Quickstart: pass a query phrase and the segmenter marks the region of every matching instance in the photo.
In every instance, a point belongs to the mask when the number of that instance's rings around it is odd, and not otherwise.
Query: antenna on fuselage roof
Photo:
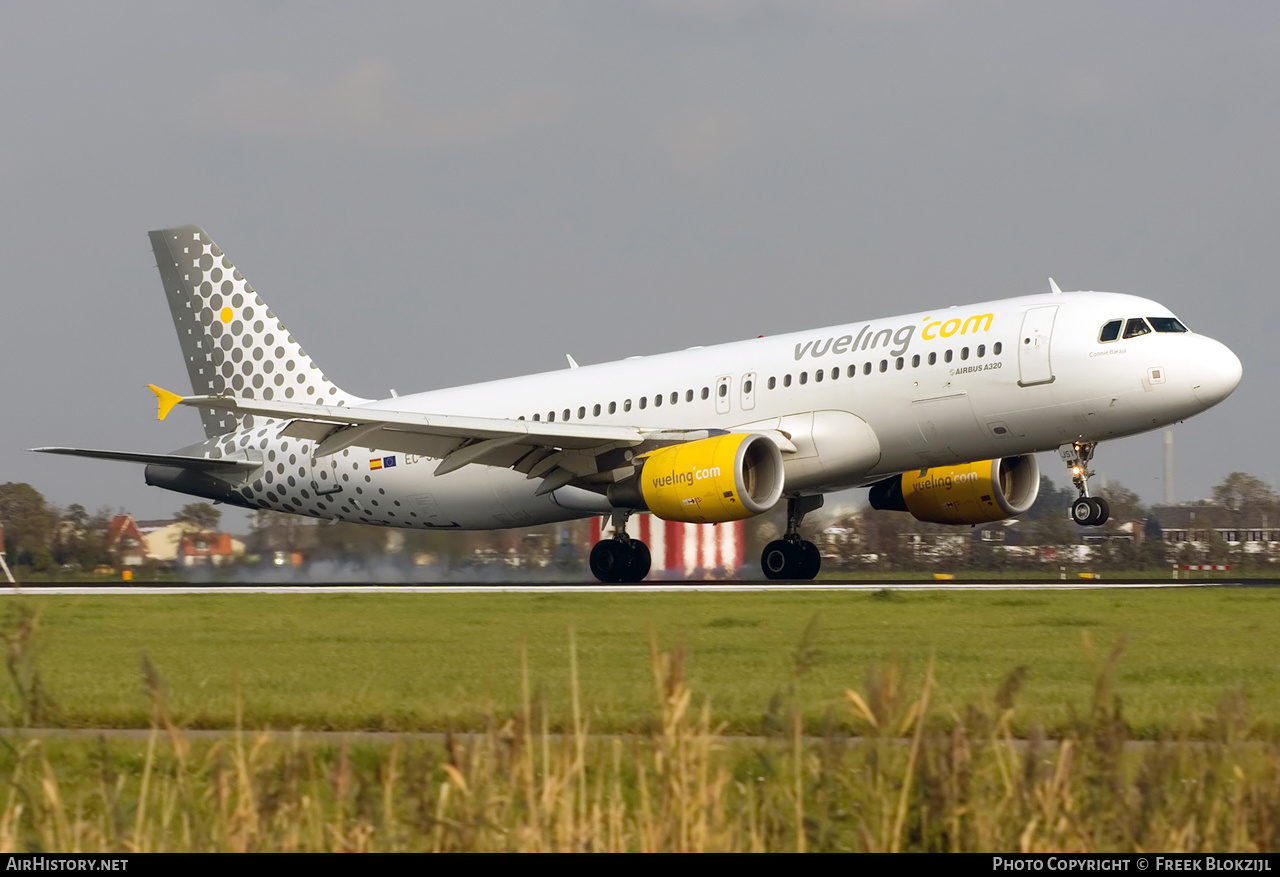
[[[571,369],[576,369],[580,367],[571,354],[566,353],[566,357],[568,364]]]
[[[1063,292],[1052,277],[1048,278],[1052,294],[1059,295]]]

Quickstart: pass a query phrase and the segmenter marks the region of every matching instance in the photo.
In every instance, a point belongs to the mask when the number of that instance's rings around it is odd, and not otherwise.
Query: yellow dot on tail
[[[234,314],[232,308],[228,307],[224,307],[220,313],[220,317],[223,323],[229,323],[232,321]]]

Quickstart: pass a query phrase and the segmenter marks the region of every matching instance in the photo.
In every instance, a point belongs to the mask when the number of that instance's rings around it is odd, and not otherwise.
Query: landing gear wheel
[[[795,564],[795,554],[790,543],[783,540],[775,540],[767,545],[761,555],[761,566],[765,576],[771,580],[780,580],[794,578]]]
[[[1071,513],[1073,521],[1077,524],[1083,526],[1100,526],[1108,521],[1110,514],[1109,503],[1102,497],[1081,497],[1072,504]]]
[[[629,565],[626,548],[620,540],[606,539],[597,543],[591,550],[589,561],[590,570],[595,578],[602,583],[618,583],[622,581]]]
[[[821,565],[821,557],[817,548],[813,543],[806,541],[775,540],[767,545],[761,556],[761,566],[765,576],[771,580],[811,580],[816,577]]]
[[[604,539],[592,548],[589,563],[592,574],[602,583],[638,583],[646,577],[651,568],[651,552],[645,543],[634,539]]]
[[[795,577],[804,580],[813,580],[819,572],[821,565],[821,555],[815,544],[807,541],[801,541],[797,547],[798,568]]]

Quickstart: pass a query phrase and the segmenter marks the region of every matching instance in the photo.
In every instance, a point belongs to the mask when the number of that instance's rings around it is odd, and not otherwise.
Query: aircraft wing
[[[472,463],[513,468],[533,478],[545,479],[538,492],[548,492],[578,478],[607,482],[613,468],[631,470],[630,460],[622,456],[623,449],[700,439],[721,432],[717,430],[648,430],[636,427],[577,423],[559,423],[398,411],[389,409],[217,396],[182,397],[151,385],[158,398],[160,420],[178,405],[291,421],[284,434],[316,442],[316,457],[334,454],[354,446],[414,454],[439,459],[435,474],[442,475]]]
[[[238,470],[247,471],[261,467],[262,462],[243,459],[211,458],[174,454],[166,454],[63,447],[40,447],[29,450],[42,453],[145,464],[150,464],[203,471],[231,471]]]

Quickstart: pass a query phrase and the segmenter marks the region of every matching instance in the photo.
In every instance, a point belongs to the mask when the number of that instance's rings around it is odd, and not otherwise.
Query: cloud
[[[527,129],[559,121],[567,115],[570,101],[567,89],[552,83],[520,85],[486,101],[436,106],[410,95],[391,64],[379,58],[359,63],[331,81],[306,80],[278,69],[230,73],[215,79],[209,90],[209,99],[191,106],[190,119],[197,128],[237,135],[247,134],[325,139],[388,148],[454,148],[484,144],[504,139]]]
[[[749,120],[744,110],[736,104],[718,104],[688,108],[664,120],[659,124],[657,135],[658,144],[676,170],[690,176],[712,176],[747,144],[750,130]]]

